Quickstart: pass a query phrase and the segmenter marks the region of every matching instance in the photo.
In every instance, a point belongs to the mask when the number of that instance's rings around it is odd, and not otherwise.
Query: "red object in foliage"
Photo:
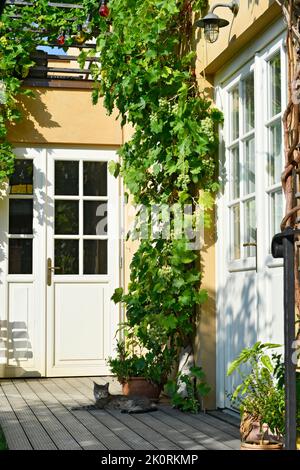
[[[110,12],[108,7],[105,2],[105,0],[104,1],[102,0],[101,5],[99,9],[99,15],[103,17],[107,17],[108,16]]]
[[[57,43],[60,45],[64,45],[65,41],[65,36],[64,34],[60,34],[57,39]]]

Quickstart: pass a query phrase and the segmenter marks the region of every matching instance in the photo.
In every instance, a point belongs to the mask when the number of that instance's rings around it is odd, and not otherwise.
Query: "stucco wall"
[[[91,90],[84,90],[44,88],[33,88],[36,99],[25,97],[21,97],[20,104],[24,118],[10,129],[9,136],[9,140],[14,143],[31,144],[55,144],[78,145],[100,145],[119,146],[122,142],[122,131],[120,126],[116,120],[116,112],[111,117],[107,116],[101,100],[95,107],[91,101]]]
[[[229,26],[220,29],[218,40],[212,44],[207,43],[203,37],[203,31],[199,28],[197,31],[198,40],[197,55],[197,69],[198,73],[205,69],[207,75],[213,75],[218,71],[230,60],[242,50],[253,38],[258,36],[261,32],[280,16],[281,12],[280,7],[275,0],[239,0],[240,6],[238,14],[235,18],[228,8],[219,7],[213,12],[220,17],[229,20]],[[217,0],[209,0],[210,6],[217,4]]]

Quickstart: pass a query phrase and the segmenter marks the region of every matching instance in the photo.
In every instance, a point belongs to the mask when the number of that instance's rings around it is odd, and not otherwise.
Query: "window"
[[[9,211],[9,225],[8,236],[9,252],[8,256],[9,266],[8,270],[9,274],[21,274],[23,275],[32,274],[32,256],[33,234],[33,160],[19,160],[15,161],[15,169],[14,173],[10,178]]]
[[[269,91],[268,96],[268,100],[267,113],[265,123],[265,127],[267,138],[267,184],[266,191],[268,199],[269,213],[269,237],[272,238],[274,234],[280,231],[280,224],[283,217],[283,196],[281,184],[281,173],[283,169],[282,146],[282,104],[281,91],[282,87],[281,70],[281,62],[280,51],[279,51],[266,61],[267,69],[267,87]]]
[[[108,273],[108,223],[107,219],[108,205],[107,162],[95,162],[72,160],[55,160],[55,210],[54,239],[55,265],[59,268],[55,275],[74,275],[78,274],[93,275],[103,275]]]
[[[229,94],[229,140],[228,144],[229,164],[229,192],[230,232],[231,233],[230,256],[231,260],[236,260],[247,257],[255,256],[255,247],[251,246],[244,247],[244,243],[255,243],[256,239],[255,210],[255,131],[254,113],[255,111],[254,90],[254,74],[252,70],[240,78],[239,82],[230,89]]]
[[[266,256],[270,254],[272,236],[280,230],[280,225],[283,215],[284,204],[281,183],[281,175],[283,168],[283,150],[282,117],[285,97],[284,58],[282,46],[276,45],[256,56],[234,76],[225,88],[226,105],[225,110],[225,123],[227,127],[225,137],[226,159],[226,194],[228,229],[228,258],[231,263],[241,262],[246,267],[253,270],[257,246],[257,229],[261,230],[259,245],[267,243]]]

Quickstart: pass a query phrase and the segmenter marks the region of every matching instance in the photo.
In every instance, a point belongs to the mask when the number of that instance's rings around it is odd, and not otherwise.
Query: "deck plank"
[[[57,448],[53,441],[40,423],[19,392],[12,382],[8,384],[3,384],[2,388],[9,402],[25,432],[34,450],[56,450]]]
[[[196,415],[181,412],[172,408],[166,402],[159,403],[157,412],[130,415],[121,413],[117,410],[75,410],[74,407],[80,407],[94,403],[93,390],[93,381],[104,384],[109,380],[111,393],[121,393],[121,385],[109,377],[76,377],[74,378],[25,379],[0,380],[0,422],[11,450],[51,449],[120,450],[140,449],[145,450],[231,450],[240,448],[239,431],[233,419],[228,420],[217,412],[208,414],[200,413]]]
[[[227,435],[229,435],[233,437],[233,438],[240,439],[240,435],[239,428],[231,424],[225,422],[206,413],[200,413],[197,415],[190,415],[188,416],[193,416],[194,418],[202,421],[222,431]]]
[[[220,442],[229,447],[236,450],[240,448],[240,439],[232,436],[220,429],[215,425],[213,426],[204,419],[203,413],[196,415],[186,414],[177,410],[175,410],[168,406],[161,406],[162,411],[179,420],[199,430],[209,437],[213,438],[216,442]]]
[[[119,419],[122,414],[118,411],[116,415],[107,411],[101,410],[91,410],[90,413],[100,422],[110,429],[114,434],[118,436],[134,449],[139,450],[152,450],[156,448],[138,432],[125,424],[124,421]],[[90,387],[82,384],[78,381],[70,379],[65,381],[70,385],[65,385],[67,391],[71,394],[72,398],[76,399],[81,406],[85,404],[90,395]],[[62,383],[60,379],[55,379],[57,384]]]
[[[35,415],[55,444],[59,450],[81,450],[81,448],[77,442],[56,417],[30,387],[26,381],[18,379],[13,381],[15,386]]]
[[[89,431],[94,434],[105,447],[111,450],[131,450],[133,447],[127,444],[123,439],[118,436],[109,428],[103,420],[99,421],[90,411],[84,410],[71,410],[74,407],[89,405],[90,401],[82,395],[80,398],[78,391],[76,392],[77,400],[73,399],[70,394],[71,386],[64,388],[65,386],[62,379],[52,379],[51,391],[69,408],[71,414],[72,414],[82,421]]]
[[[9,449],[20,450],[33,450],[32,446],[23,429],[18,419],[5,395],[1,386],[2,380],[0,386],[0,424],[4,433],[8,447]]]
[[[159,430],[159,432],[165,436],[181,449],[188,450],[204,450],[203,446],[193,440],[182,434],[175,429],[164,423],[154,416],[157,412],[146,414],[136,414],[135,417],[143,423],[150,427],[154,430]]]
[[[29,385],[61,423],[70,433],[80,446],[82,449],[89,450],[103,450],[105,448],[84,425],[81,421],[68,410],[65,405],[60,402],[59,397],[52,393],[50,383],[50,379],[41,379],[37,381],[31,381]]]
[[[172,415],[171,413],[165,413],[162,411],[167,409],[166,405],[162,410],[155,414],[155,417],[164,423],[173,428],[178,430],[179,432],[197,442],[205,449],[209,450],[231,450],[231,448],[223,443],[216,440],[215,437],[208,436],[205,432],[203,432],[189,424],[178,419],[176,415]],[[203,431],[207,430],[203,426]]]
[[[165,435],[161,434],[159,428],[155,430],[138,420],[135,415],[123,414],[115,410],[111,410],[109,413],[124,424],[137,432],[142,436],[148,437],[146,438],[152,444],[154,448],[161,450],[178,450],[179,447],[169,440]]]

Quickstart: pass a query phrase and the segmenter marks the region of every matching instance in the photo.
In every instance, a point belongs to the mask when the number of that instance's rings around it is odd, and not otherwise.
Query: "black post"
[[[274,258],[284,258],[284,344],[285,366],[285,448],[288,450],[296,450],[296,364],[293,363],[292,359],[294,351],[293,346],[295,339],[295,287],[294,264],[294,255],[295,231],[289,227],[285,231],[274,236],[272,242],[272,253]]]
[[[0,0],[0,18],[2,14],[5,6],[6,0]]]

